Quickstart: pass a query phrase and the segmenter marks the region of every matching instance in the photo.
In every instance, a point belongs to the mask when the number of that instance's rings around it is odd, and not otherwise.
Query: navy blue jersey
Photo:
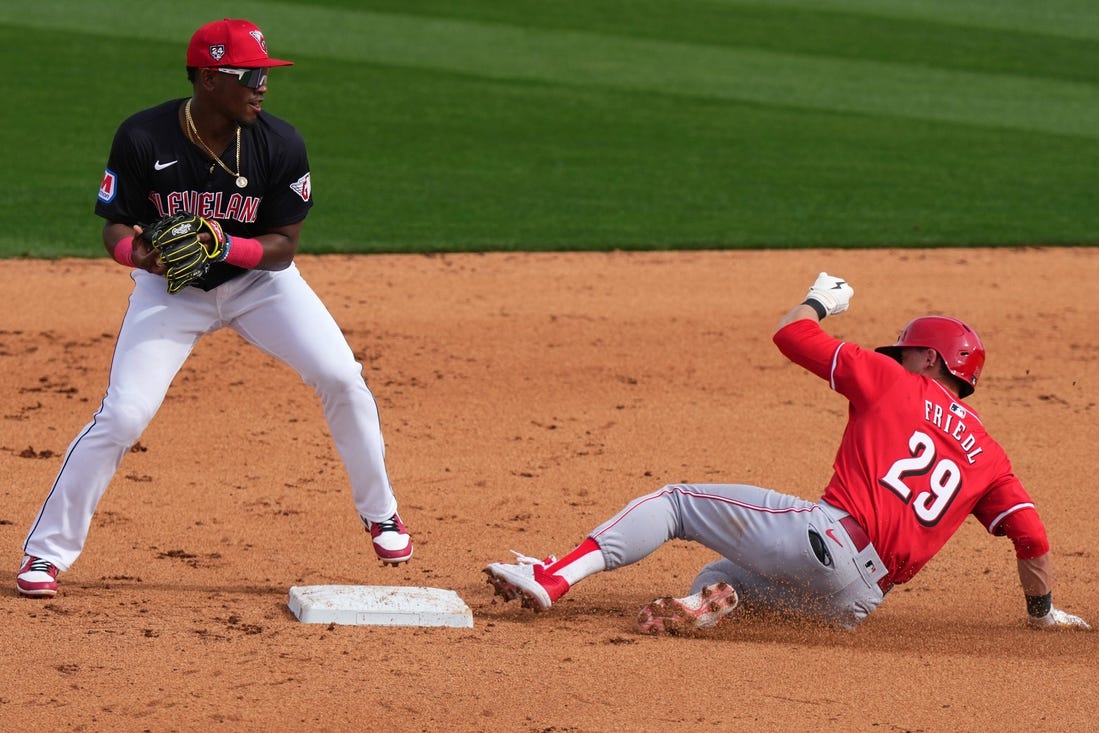
[[[228,235],[253,238],[279,227],[303,221],[313,203],[307,154],[303,139],[290,124],[264,111],[251,126],[242,126],[241,137],[240,174],[247,178],[247,187],[238,188],[235,178],[211,160],[207,154],[188,140],[179,122],[179,111],[186,99],[176,99],[137,113],[122,122],[115,136],[94,212],[109,221],[146,226],[163,217],[183,210],[219,222]],[[206,291],[245,272],[243,268],[218,262],[201,285]],[[219,156],[232,169],[236,163],[235,138]]]

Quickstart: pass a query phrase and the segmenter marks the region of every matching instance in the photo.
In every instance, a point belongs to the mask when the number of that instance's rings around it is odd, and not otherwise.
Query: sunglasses
[[[268,69],[264,68],[217,68],[218,72],[236,76],[240,85],[254,89],[261,87],[266,83],[268,75]]]

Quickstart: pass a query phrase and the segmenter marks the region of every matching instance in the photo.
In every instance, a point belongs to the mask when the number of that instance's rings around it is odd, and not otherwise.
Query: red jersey
[[[823,500],[849,513],[864,529],[897,584],[911,579],[943,546],[971,513],[992,534],[1003,534],[1005,518],[1035,505],[1015,474],[1003,448],[987,434],[977,414],[935,380],[911,373],[890,357],[839,340],[824,332],[818,323],[808,319],[791,322],[776,333],[773,341],[787,358],[825,380],[849,401],[848,421],[834,461],[834,473],[825,490]]]

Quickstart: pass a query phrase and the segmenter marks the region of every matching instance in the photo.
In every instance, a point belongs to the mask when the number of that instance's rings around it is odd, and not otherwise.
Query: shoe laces
[[[519,565],[527,565],[534,566],[539,565],[546,567],[558,561],[555,556],[551,554],[544,559],[539,559],[525,555],[514,550],[510,550],[516,558]]]
[[[43,572],[49,573],[53,566],[49,561],[41,558],[33,558],[29,568],[30,571]]]
[[[389,519],[378,522],[372,522],[364,517],[363,522],[372,535],[376,536],[384,532],[396,532],[402,535],[402,522],[399,514],[394,514]]]

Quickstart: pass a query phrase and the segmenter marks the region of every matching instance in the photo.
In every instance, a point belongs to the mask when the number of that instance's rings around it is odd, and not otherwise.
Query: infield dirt
[[[1099,626],[1094,464],[1099,391],[1095,249],[984,249],[301,257],[298,265],[344,329],[381,408],[391,476],[417,548],[412,562],[398,569],[378,565],[357,517],[315,396],[292,371],[225,330],[202,340],[178,376],[160,412],[125,461],[99,507],[87,546],[54,600],[20,599],[13,586],[23,540],[71,441],[99,405],[131,281],[109,260],[4,261],[0,279],[7,304],[0,325],[0,544],[8,549],[8,580],[0,594],[0,730],[620,731],[725,730],[1087,731],[1099,729],[1099,633],[1041,633],[1026,628],[1011,542],[989,536],[971,519],[923,573],[891,593],[879,611],[854,633],[743,615],[699,638],[651,638],[632,630],[637,609],[656,596],[682,593],[712,552],[688,542],[671,542],[642,563],[588,579],[543,615],[495,600],[480,571],[488,562],[567,551],[630,499],[671,482],[748,482],[815,499],[827,480],[847,405],[821,381],[785,361],[769,341],[775,325],[822,270],[847,277],[856,292],[850,311],[824,324],[835,335],[870,346],[892,342],[907,319],[930,312],[961,316],[980,332],[990,356],[971,405],[1008,452],[1046,521],[1056,558],[1055,603]],[[286,608],[290,585],[426,585],[456,590],[475,612],[473,630],[301,625]]]

